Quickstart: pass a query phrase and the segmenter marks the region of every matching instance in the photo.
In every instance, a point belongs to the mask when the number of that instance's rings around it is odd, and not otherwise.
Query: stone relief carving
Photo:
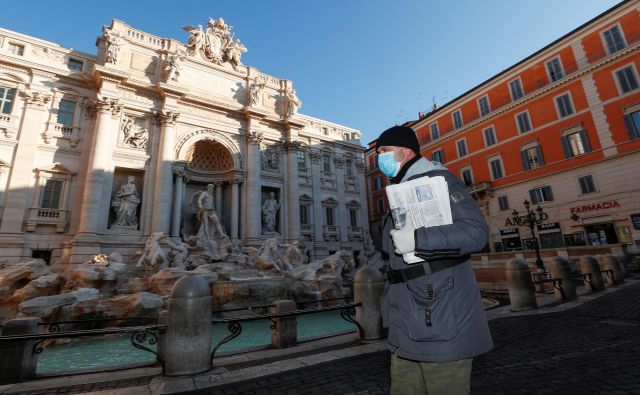
[[[95,100],[86,105],[86,116],[90,118],[95,117],[98,112],[110,112],[114,117],[118,115],[122,110],[123,106],[118,104],[118,100],[106,97],[102,97]]]
[[[263,139],[263,133],[258,131],[251,131],[246,134],[246,138],[249,144],[254,144],[259,145],[262,143]]]
[[[161,126],[165,125],[172,126],[176,124],[178,119],[181,114],[177,112],[167,111],[163,111],[165,110],[155,113],[155,121],[156,125]]]
[[[135,119],[131,117],[125,115],[123,118],[121,127],[122,133],[122,142],[127,145],[133,148],[142,149],[146,149],[147,144],[149,136],[148,129],[136,124]]]
[[[118,61],[120,56],[121,48],[124,42],[118,34],[114,32],[110,29],[105,26],[103,29],[103,37],[105,41],[106,45],[106,52],[105,63],[111,63],[115,65]]]
[[[182,69],[182,62],[184,58],[185,53],[181,51],[177,51],[177,52],[168,56],[166,60],[165,69],[165,82],[178,82],[180,77],[180,73]]]
[[[203,58],[217,64],[221,64],[227,61],[234,69],[242,65],[241,60],[242,53],[247,52],[247,48],[241,43],[239,39],[234,40],[231,32],[232,26],[227,25],[221,17],[216,20],[210,17],[204,31],[201,24],[196,28],[191,25],[183,26],[183,30],[190,33],[187,44],[187,48],[189,56],[196,56],[198,53]]]
[[[137,208],[141,201],[141,200],[134,183],[135,177],[131,175],[127,177],[127,182],[122,184],[117,192],[113,195],[111,203],[116,215],[116,219],[112,224],[112,228],[137,229],[138,223]]]
[[[271,146],[260,152],[261,154],[262,170],[268,170],[275,171],[279,170],[279,151],[278,147]]]
[[[54,61],[59,63],[63,63],[65,57],[63,53],[58,51],[52,50],[51,48],[45,47],[33,46],[32,51],[35,56],[48,58]]]

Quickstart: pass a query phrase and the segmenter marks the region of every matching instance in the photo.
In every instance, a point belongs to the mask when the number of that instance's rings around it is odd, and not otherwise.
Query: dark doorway
[[[45,261],[47,265],[50,265],[51,258],[52,252],[51,250],[32,250],[32,258],[37,258],[41,259]]]

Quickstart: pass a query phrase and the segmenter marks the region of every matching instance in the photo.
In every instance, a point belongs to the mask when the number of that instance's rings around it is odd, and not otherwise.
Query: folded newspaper
[[[443,176],[430,177],[426,176],[412,180],[387,186],[386,191],[395,229],[402,229],[408,220],[414,228],[427,227],[452,224],[451,209],[449,199],[448,186]],[[423,262],[424,260],[418,257],[411,251],[410,253],[403,254],[403,260],[408,264]]]

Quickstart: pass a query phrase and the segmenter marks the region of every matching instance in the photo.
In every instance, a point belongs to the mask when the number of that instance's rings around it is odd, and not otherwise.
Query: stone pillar
[[[171,237],[180,237],[181,219],[181,212],[183,193],[183,182],[184,172],[181,170],[174,170],[175,176],[173,192],[172,224],[171,225]]]
[[[358,185],[360,201],[360,208],[359,225],[361,226],[363,233],[363,239],[366,239],[368,234],[370,233],[369,226],[369,219],[367,207],[367,200],[366,181],[364,173],[365,169],[365,165],[363,161],[357,160],[355,165],[357,174],[358,181]]]
[[[586,291],[592,293],[600,291],[604,289],[604,284],[602,276],[600,272],[600,268],[597,261],[595,257],[591,256],[584,256],[580,258],[579,263],[580,270],[584,277],[584,284]]]
[[[211,290],[206,280],[198,276],[184,276],[173,285],[170,296],[167,302],[168,314],[165,338],[162,342],[165,353],[163,357],[164,363],[164,374],[170,376],[196,374],[208,370],[210,366],[212,326],[211,320],[212,302]]]
[[[562,280],[560,287],[562,291],[554,287],[554,291],[557,298],[566,300],[576,298],[576,287],[574,281],[573,283],[572,275],[569,263],[565,258],[558,256],[553,258],[548,264],[549,271],[552,278],[559,278]]]
[[[223,182],[219,181],[214,183],[215,189],[215,205],[216,213],[219,219],[222,220],[222,192]]]
[[[362,339],[377,339],[385,337],[385,332],[382,324],[381,301],[381,296],[384,290],[384,279],[379,271],[368,266],[364,266],[356,272],[354,283],[354,301],[357,303],[362,303],[362,306],[356,307],[356,320],[362,328],[362,333],[359,334]]]
[[[259,243],[261,239],[261,194],[260,181],[261,169],[260,146],[264,135],[258,131],[251,131],[246,135],[247,143],[247,162],[246,195],[243,204],[245,208],[243,211],[246,219],[244,231],[246,235],[245,244],[248,245]]]
[[[174,112],[163,110],[156,118],[157,124],[161,126],[161,134],[156,165],[156,171],[154,193],[153,197],[152,232],[169,232],[170,220],[169,214],[171,210],[173,194],[172,188],[173,178],[173,173],[172,164],[174,157],[175,127],[179,114]]]
[[[597,256],[602,270],[613,270],[613,277],[612,279],[611,274],[603,273],[609,285],[616,285],[624,282],[624,280],[619,259],[614,255],[608,254]]]
[[[230,238],[234,241],[238,239],[239,233],[239,185],[242,181],[242,179],[238,177],[231,180],[232,193],[231,204],[231,231]]]
[[[283,348],[292,347],[297,345],[297,323],[295,315],[290,317],[274,318],[273,320],[272,339],[272,345],[276,348]],[[271,314],[284,313],[296,310],[296,303],[291,300],[280,300],[274,302],[271,310]]]
[[[33,186],[31,182],[33,178],[34,163],[37,147],[40,141],[40,133],[44,131],[45,123],[44,117],[51,99],[50,95],[30,90],[26,90],[21,92],[25,102],[25,109],[22,118],[18,140],[15,150],[14,159],[5,191],[5,203],[1,220],[0,233],[22,234],[22,230],[26,211],[31,205],[33,200],[32,193]],[[10,255],[21,255],[21,248],[14,251],[4,251],[2,255],[6,257]],[[20,244],[23,242],[20,237]]]
[[[100,222],[105,210],[110,210],[103,200],[103,192],[109,188],[108,182],[112,179],[113,165],[112,161],[113,147],[118,128],[116,121],[122,109],[117,100],[106,97],[102,97],[87,107],[88,114],[96,114],[95,130],[91,146],[100,148],[91,151],[84,183],[82,202],[80,207],[78,231],[73,240],[71,262],[76,263],[84,262],[100,252],[100,240],[99,235],[102,231],[105,224]]]
[[[310,149],[312,179],[313,201],[313,223],[315,232],[314,237],[317,245],[318,242],[323,243],[324,241],[324,235],[325,215],[322,203],[321,184],[321,153]]]
[[[36,377],[37,361],[37,355],[32,351],[36,341],[30,341],[0,342],[0,384],[5,384],[31,380]],[[18,318],[7,321],[2,329],[2,336],[12,336],[32,334],[36,334],[40,332],[38,324],[43,321],[39,318]]]
[[[297,159],[297,151],[300,147],[300,143],[289,141],[286,147],[287,151],[287,207],[286,211],[287,223],[287,238],[289,242],[300,239],[300,219],[299,196],[299,175]]]
[[[334,164],[336,173],[337,191],[337,198],[338,204],[336,208],[337,224],[340,230],[340,240],[342,244],[349,241],[350,214],[349,213],[346,206],[345,191],[344,192],[345,184],[345,171],[344,167],[345,161],[343,158],[334,157]]]
[[[511,311],[519,311],[537,308],[537,303],[535,295],[535,288],[532,282],[531,273],[529,267],[525,261],[520,259],[511,259],[506,263],[505,271],[511,306]]]

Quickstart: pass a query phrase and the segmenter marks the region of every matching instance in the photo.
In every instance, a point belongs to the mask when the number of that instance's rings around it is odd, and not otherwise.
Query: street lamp
[[[536,254],[536,265],[538,269],[544,271],[544,267],[543,262],[540,256],[538,239],[534,232],[535,225],[539,224],[548,219],[548,214],[543,212],[543,209],[539,206],[534,210],[530,209],[531,204],[526,198],[523,204],[526,210],[526,215],[520,216],[518,211],[514,209],[512,215],[513,222],[519,226],[527,225],[530,229],[534,242],[534,247]]]

